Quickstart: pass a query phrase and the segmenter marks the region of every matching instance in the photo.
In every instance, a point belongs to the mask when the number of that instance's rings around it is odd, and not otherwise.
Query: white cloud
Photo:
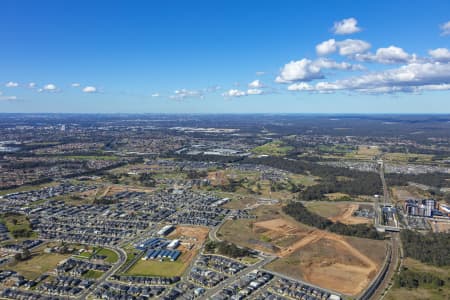
[[[420,90],[428,90],[435,91],[450,90],[450,84],[432,84],[428,85],[425,85],[420,87]]]
[[[358,70],[362,70],[365,68],[361,65],[357,64],[351,64],[347,62],[337,62],[333,60],[324,58],[319,58],[312,63],[322,69],[328,69],[345,70],[349,70],[353,71]]]
[[[334,34],[344,35],[356,33],[362,31],[360,30],[362,29],[357,26],[358,21],[354,18],[348,18],[334,23],[333,30]]]
[[[3,94],[0,90],[0,101],[13,101],[18,100],[17,96],[3,96]]]
[[[28,85],[29,88],[35,88],[37,84],[34,82],[29,82]]]
[[[50,83],[50,84],[45,85],[42,89],[39,89],[39,91],[47,91],[52,92],[57,90],[57,89],[56,85]]]
[[[260,89],[256,88],[252,89],[248,89],[247,91],[247,95],[260,95],[264,93],[264,91]]]
[[[235,89],[231,89],[224,93],[223,92],[223,96],[226,97],[239,97],[246,96],[247,94],[246,92],[241,90]]]
[[[319,66],[314,65],[312,61],[305,58],[298,61],[292,61],[284,66],[281,71],[279,77],[278,75],[275,81],[279,83],[287,83],[297,81],[310,81],[314,79],[320,79],[324,77]]]
[[[337,41],[334,39],[330,39],[319,43],[316,47],[316,51],[317,55],[322,56],[326,56],[339,51],[339,54],[343,56],[353,56],[362,53],[366,52],[371,46],[369,43],[362,40],[348,39],[341,41]]]
[[[392,45],[386,48],[378,48],[375,54],[369,53],[364,53],[354,54],[353,58],[360,61],[372,62],[376,62],[384,64],[398,64],[403,63],[412,62],[416,59],[415,55],[411,55],[409,54],[401,48]]]
[[[339,84],[326,82],[318,82],[315,86],[315,90],[319,92],[330,92],[341,89],[341,87]]]
[[[407,53],[401,48],[394,46],[390,46],[386,48],[379,48],[376,52],[376,61],[387,64],[394,63],[404,63],[410,60],[410,55]]]
[[[322,71],[322,69],[350,70],[360,70],[364,68],[360,65],[355,65],[345,62],[336,62],[330,59],[320,58],[314,61],[305,58],[298,61],[292,61],[284,66],[281,71],[279,76],[276,77],[275,81],[278,83],[290,83],[298,81],[310,81],[316,79],[320,79],[324,78]]]
[[[431,50],[428,52],[431,57],[435,60],[437,61],[446,62],[450,61],[450,51],[446,48],[436,48],[438,49]]]
[[[82,85],[79,83],[72,83],[71,86],[74,87],[79,87]]]
[[[362,40],[348,39],[336,43],[339,49],[339,54],[343,56],[351,56],[357,54],[366,52],[371,46],[369,43]]]
[[[10,81],[6,83],[5,86],[6,87],[10,88],[17,87],[20,85],[16,82],[15,82]]]
[[[265,75],[266,72],[262,71],[258,71],[254,74],[256,74],[256,76],[260,76]]]
[[[449,21],[445,23],[440,26],[441,30],[442,30],[441,35],[446,36],[446,35],[450,35],[450,21]]]
[[[158,93],[154,93],[150,96],[155,97],[160,97],[160,94]]]
[[[250,83],[248,85],[249,88],[262,88],[263,86],[262,82],[259,80],[255,80]]]
[[[85,93],[95,93],[97,92],[97,88],[93,86],[87,86],[85,87],[81,90]]]
[[[174,91],[173,95],[170,95],[169,98],[175,100],[183,100],[189,98],[198,98],[202,99],[204,98],[204,94],[202,91],[196,90],[180,89]]]
[[[319,56],[323,56],[331,54],[335,52],[336,52],[337,48],[336,40],[334,39],[330,39],[321,43],[316,46],[316,52]]]
[[[314,87],[307,83],[303,82],[298,82],[300,83],[295,83],[288,86],[288,90],[293,91],[310,91],[314,90]]]
[[[300,85],[296,86],[291,86],[289,90],[325,92],[333,92],[341,90],[354,91],[364,93],[378,94],[383,93],[412,92],[417,92],[431,90],[450,90],[450,63],[428,62],[425,63],[412,63],[397,68],[385,70],[331,82],[320,82],[313,86]]]

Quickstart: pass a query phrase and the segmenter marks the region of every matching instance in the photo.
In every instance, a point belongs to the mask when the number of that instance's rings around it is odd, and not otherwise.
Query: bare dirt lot
[[[209,228],[200,226],[177,226],[173,232],[168,235],[169,238],[174,239],[180,239],[182,243],[187,247],[191,247],[193,249],[200,249],[204,242],[209,232]]]
[[[270,269],[314,284],[320,286],[348,295],[354,296],[362,292],[374,277],[378,271],[382,263],[385,251],[384,242],[380,241],[364,240],[365,243],[371,243],[370,248],[363,247],[359,248],[354,243],[350,243],[347,238],[319,230],[315,230],[289,247],[280,252],[280,258],[267,266]],[[367,253],[379,251],[376,253]]]
[[[368,224],[372,223],[372,220],[368,218],[354,216],[353,214],[360,206],[360,204],[352,203],[348,203],[338,202],[340,203],[332,202],[315,202],[307,204],[307,208],[312,211],[320,215],[329,219],[334,222],[340,222],[346,224]]]
[[[385,254],[385,242],[365,239],[345,237],[304,225],[295,221],[281,212],[271,211],[270,218],[259,218],[255,220],[241,220],[231,221],[225,224],[220,231],[221,237],[238,244],[278,255],[279,259],[268,265],[267,268],[314,284],[352,296],[359,294],[369,283],[374,277],[382,264]]]
[[[396,186],[391,188],[391,192],[395,200],[398,201],[402,202],[408,199],[420,199],[427,198],[431,196],[428,192],[420,189],[414,186],[410,186],[400,187]]]
[[[371,219],[360,217],[354,216],[353,214],[357,209],[358,211],[359,205],[357,204],[349,204],[345,205],[342,205],[342,208],[339,214],[339,215],[329,219],[334,222],[340,222],[346,224],[368,224],[372,222]]]
[[[433,220],[429,221],[432,228],[433,232],[445,232],[450,233],[450,223],[445,222],[431,221]]]

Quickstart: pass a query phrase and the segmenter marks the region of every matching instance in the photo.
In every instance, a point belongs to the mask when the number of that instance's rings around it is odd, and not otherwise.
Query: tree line
[[[406,256],[416,259],[422,262],[438,266],[450,266],[450,233],[433,233],[431,232],[424,234],[410,230],[402,230],[400,234],[404,251]]]
[[[446,281],[440,277],[434,274],[426,272],[419,272],[411,270],[405,267],[403,267],[401,271],[395,278],[395,286],[402,288],[412,288],[427,287],[440,288],[446,285]]]
[[[450,187],[450,174],[437,172],[432,173],[416,174],[385,174],[386,180],[388,185],[407,186],[409,182],[413,182],[437,188]]]
[[[327,218],[321,216],[308,210],[302,203],[298,202],[291,202],[284,206],[283,209],[284,213],[288,214],[296,220],[307,225],[315,227],[319,229],[326,230],[337,234],[364,238],[375,239],[384,239],[384,235],[380,234],[375,227],[364,224],[349,225],[338,222],[333,222]]]
[[[224,241],[208,241],[205,245],[205,251],[211,253],[216,253],[234,258],[244,257],[249,255],[251,254],[251,250],[247,248],[243,247],[239,247],[232,243]]]

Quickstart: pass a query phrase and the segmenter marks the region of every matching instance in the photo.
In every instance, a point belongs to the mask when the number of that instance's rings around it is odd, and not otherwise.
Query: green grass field
[[[7,227],[9,231],[13,236],[14,238],[31,237],[36,237],[37,235],[36,233],[32,231],[31,226],[29,221],[26,217],[25,215],[17,214],[5,214],[0,217],[0,222],[4,223]],[[26,236],[22,234],[30,234]]]
[[[102,272],[94,270],[90,270],[82,276],[87,279],[97,279],[101,277],[104,273],[105,272]]]
[[[319,179],[319,177],[317,177],[310,175],[294,174],[290,174],[289,176],[290,180],[296,184],[300,184],[306,186],[311,186],[316,184],[316,179]]]
[[[19,273],[24,276],[28,279],[35,279],[40,275],[56,268],[57,264],[63,260],[69,257],[71,255],[64,255],[52,253],[47,254],[47,253],[40,252],[34,254],[29,260],[16,262],[1,267],[2,270],[7,270],[5,269],[13,270]]]
[[[329,218],[337,216],[340,212],[341,210],[337,205],[336,203],[331,202],[311,202],[306,204],[306,207],[311,211],[324,217]]]
[[[284,146],[284,143],[281,141],[275,141],[256,147],[252,149],[252,153],[260,155],[282,156],[286,155],[288,152],[293,150],[293,147],[289,146]]]
[[[410,162],[423,163],[431,162],[433,155],[427,154],[404,153],[386,153],[385,155],[384,153],[384,159],[387,161]]]
[[[105,261],[109,263],[113,263],[117,262],[119,258],[117,254],[117,253],[112,250],[104,248],[103,248],[96,252],[97,255],[107,256],[106,257]]]
[[[162,262],[158,260],[138,260],[126,273],[127,275],[144,276],[155,276],[166,277],[181,276],[187,267],[188,263],[184,263],[185,252],[175,262],[167,261]]]

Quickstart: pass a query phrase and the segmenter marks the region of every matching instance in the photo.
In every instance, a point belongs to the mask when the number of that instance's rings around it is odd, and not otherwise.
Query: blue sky
[[[0,112],[56,112],[229,113],[273,112],[320,113],[450,113],[450,1],[183,1],[7,1],[0,2]]]

